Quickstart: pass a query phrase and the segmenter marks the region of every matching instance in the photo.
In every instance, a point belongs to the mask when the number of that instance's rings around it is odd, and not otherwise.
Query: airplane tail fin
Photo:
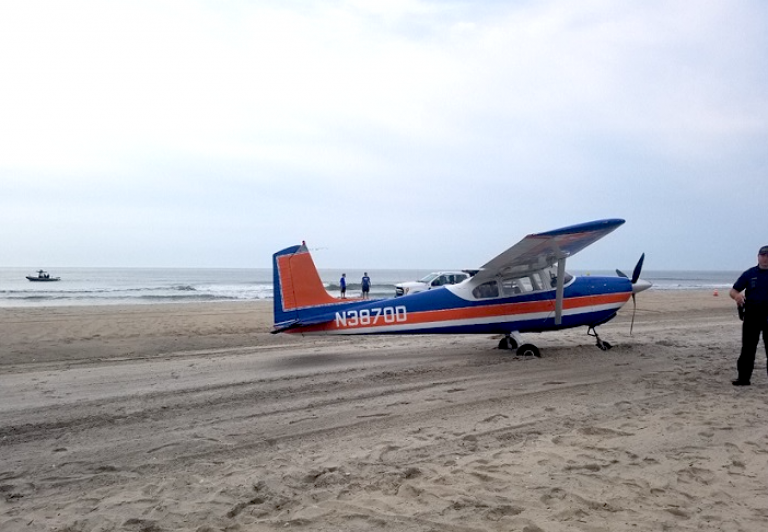
[[[316,307],[323,307],[340,303],[337,299],[327,292],[307,247],[304,241],[301,245],[293,246],[273,254],[274,327],[272,333],[281,332],[300,324],[300,318],[307,315],[307,310]]]

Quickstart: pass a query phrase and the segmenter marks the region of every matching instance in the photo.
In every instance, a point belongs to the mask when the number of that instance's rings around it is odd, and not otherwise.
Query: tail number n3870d
[[[407,319],[407,313],[406,306],[391,306],[367,309],[349,310],[336,313],[335,322],[337,327],[352,327],[374,325],[380,323],[390,324],[398,322],[405,322]]]

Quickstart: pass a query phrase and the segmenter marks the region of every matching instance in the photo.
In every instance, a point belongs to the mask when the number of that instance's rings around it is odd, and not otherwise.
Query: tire
[[[535,357],[541,357],[540,351],[535,345],[531,344],[524,344],[517,349],[517,356],[526,357],[532,356]]]

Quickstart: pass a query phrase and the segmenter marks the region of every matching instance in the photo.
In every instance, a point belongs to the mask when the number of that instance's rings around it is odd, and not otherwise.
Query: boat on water
[[[37,276],[25,276],[30,281],[40,282],[44,282],[59,281],[61,277],[52,277],[45,271],[41,269],[37,271]]]

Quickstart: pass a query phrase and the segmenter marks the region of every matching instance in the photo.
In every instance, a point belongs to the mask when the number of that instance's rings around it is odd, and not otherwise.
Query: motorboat
[[[52,277],[45,271],[41,269],[37,271],[37,276],[25,276],[30,281],[40,282],[44,282],[59,281],[61,277]]]

